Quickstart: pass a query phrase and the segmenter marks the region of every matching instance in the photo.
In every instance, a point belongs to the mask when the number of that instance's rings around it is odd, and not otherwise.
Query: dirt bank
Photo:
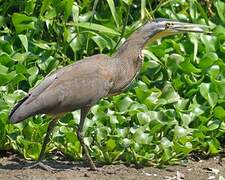
[[[138,179],[144,180],[155,179],[153,180],[162,179],[180,179],[195,180],[218,179],[223,180],[223,177],[225,177],[225,162],[223,162],[221,166],[217,163],[218,159],[216,158],[211,158],[207,160],[194,161],[190,159],[185,166],[170,166],[164,169],[161,169],[153,167],[148,167],[137,169],[133,167],[128,167],[124,165],[106,165],[102,167],[100,171],[95,172],[89,171],[87,167],[79,163],[72,162],[66,161],[48,161],[44,163],[47,164],[51,167],[59,169],[59,171],[55,172],[49,172],[38,168],[32,169],[21,169],[24,167],[30,165],[22,159],[14,156],[9,157],[4,157],[0,159],[0,180],[16,180],[20,179],[33,180],[49,180],[58,179],[56,180],[64,179],[62,180],[69,179],[82,179],[92,179],[101,180],[105,179],[109,180],[131,179],[135,180]]]

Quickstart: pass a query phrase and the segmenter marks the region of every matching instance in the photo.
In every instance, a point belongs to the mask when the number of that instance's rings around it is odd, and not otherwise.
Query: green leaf
[[[224,99],[225,97],[225,80],[220,81],[216,80],[212,82],[211,83],[211,87],[212,85],[213,89],[216,93],[220,99]]]
[[[197,33],[195,35],[194,33],[189,35],[190,37],[190,41],[194,44],[194,48],[193,57],[194,55],[193,59],[194,63],[196,61],[198,49],[199,39],[199,37]]]
[[[14,78],[15,78],[17,74],[16,75],[16,71],[11,71],[10,73],[4,74],[0,74],[0,85],[5,85]]]
[[[207,100],[211,107],[214,107],[216,104],[218,100],[218,95],[214,92],[210,92],[210,84],[208,83],[201,83],[200,88],[200,92],[203,97]]]
[[[214,111],[215,117],[221,120],[225,120],[225,111],[223,107],[221,106],[216,106],[214,109]]]
[[[38,20],[34,17],[30,17],[25,15],[26,14],[15,13],[12,15],[12,19],[13,25],[14,25],[17,32],[18,33],[22,32],[29,29],[35,29],[35,22]]]
[[[210,78],[214,79],[218,79],[217,78],[220,72],[220,66],[216,65],[215,65],[211,66],[211,68],[209,70]]]
[[[209,22],[208,17],[205,11],[202,7],[200,3],[196,0],[195,1],[195,3],[200,12],[202,16],[205,20],[207,24],[208,26],[209,24]]]
[[[211,131],[217,130],[219,127],[219,123],[214,123],[216,122],[209,121],[207,125],[208,126],[208,130]]]
[[[215,52],[216,48],[215,45],[216,47],[216,38],[212,36],[208,35],[202,35],[200,36],[202,41],[206,48],[206,52],[208,53],[211,52]]]
[[[19,75],[19,73],[25,74],[27,71],[26,67],[22,64],[17,64],[16,67],[16,71]]]
[[[147,0],[141,0],[141,19],[143,20],[145,17],[146,1]]]
[[[73,21],[74,23],[78,23],[79,17],[79,6],[76,4],[75,3],[72,7],[72,13]]]
[[[107,0],[109,6],[113,17],[115,22],[117,26],[118,29],[119,25],[119,24],[117,15],[114,2],[113,0]]]
[[[34,41],[31,43],[38,47],[42,49],[49,50],[50,50],[50,48],[47,42],[41,41]]]
[[[213,107],[217,104],[218,99],[218,95],[214,92],[210,92],[208,95],[208,101],[210,106]]]
[[[212,140],[208,140],[207,142],[209,147],[209,152],[213,154],[217,154],[219,151],[219,150],[216,143],[215,142],[213,138]]]
[[[200,88],[200,92],[203,97],[207,100],[208,100],[208,96],[210,84],[208,83],[201,83]]]
[[[142,144],[148,144],[149,142],[150,140],[151,142],[151,136],[150,138],[148,134],[143,132],[140,130],[139,130],[135,133],[134,138],[134,139],[137,143]]]
[[[3,65],[7,65],[11,60],[11,58],[7,53],[3,52],[1,53],[0,54],[0,63]]]
[[[180,63],[180,66],[184,72],[189,73],[200,73],[201,71],[201,70],[197,68],[193,65],[192,65],[190,61],[186,60],[184,62]]]
[[[127,138],[123,138],[125,139],[122,139],[122,146],[126,148],[128,148],[130,146],[131,142],[131,140]]]
[[[113,151],[115,149],[116,145],[116,141],[112,139],[109,139],[106,143],[106,147],[108,151]]]
[[[28,14],[32,14],[34,10],[36,4],[36,0],[28,0],[26,1],[25,12]]]
[[[81,22],[74,25],[80,27],[85,28],[91,30],[99,31],[101,33],[108,33],[114,35],[119,35],[121,34],[116,31],[112,29],[102,25],[93,23]]]
[[[13,53],[13,47],[12,43],[11,43],[8,41],[4,40],[0,40],[0,47],[1,51],[2,51],[4,52],[0,53],[0,57],[2,53],[6,53],[9,54]]]
[[[170,84],[168,84],[163,88],[161,97],[160,98],[164,99],[168,102],[166,103],[172,103],[177,102],[180,98],[179,94],[178,94]]]
[[[25,147],[24,150],[24,155],[26,159],[27,159],[31,158],[36,160],[38,159],[41,148],[41,144],[40,143],[36,143],[25,141],[24,142]]]
[[[174,136],[177,138],[179,138],[187,136],[190,132],[189,130],[184,128],[180,126],[176,126],[174,130]]]
[[[28,43],[27,36],[25,35],[19,34],[21,35],[18,35],[19,38],[22,44],[25,49],[26,52],[28,52]]]
[[[166,162],[171,159],[172,153],[170,149],[167,148],[162,151],[164,151],[161,157],[161,161]]]
[[[65,9],[64,14],[65,12],[64,17],[64,21],[68,21],[67,20],[71,14],[74,1],[75,0],[64,0],[64,4],[65,2],[64,7],[65,5],[64,11]]]
[[[130,107],[133,102],[133,100],[129,97],[128,96],[124,97],[121,101],[120,99],[120,102],[117,104],[120,111],[121,112],[127,111],[129,107]]]
[[[144,125],[150,122],[150,117],[148,116],[150,116],[148,112],[139,112],[137,115],[138,120],[140,124],[140,125]]]
[[[139,87],[135,88],[136,95],[138,99],[141,103],[145,101],[144,100],[148,97],[149,97],[150,93],[151,93],[149,89],[143,89],[142,87]]]
[[[184,145],[179,143],[175,143],[174,147],[176,151],[177,152],[181,152],[186,155],[192,151],[193,150],[193,146],[190,142],[186,142]]]
[[[111,115],[110,117],[110,121],[111,125],[116,124],[118,124],[120,122],[118,121],[116,116]]]
[[[163,149],[171,147],[173,145],[171,141],[170,141],[165,137],[164,136],[161,140],[161,145]]]
[[[17,61],[21,63],[25,61],[28,55],[27,53],[15,53],[12,58],[14,61]]]
[[[40,12],[41,17],[46,11],[49,7],[49,6],[52,2],[54,0],[43,0],[42,3],[41,9]]]
[[[217,10],[217,12],[222,22],[225,23],[225,3],[220,0],[216,0],[218,1],[214,1],[216,2],[214,3]]]
[[[8,71],[8,67],[5,66],[0,64],[0,74],[6,74]]]
[[[218,57],[216,53],[207,53],[201,60],[200,58],[199,66],[201,69],[205,69],[211,66],[214,62],[218,60]]]
[[[194,119],[193,115],[192,114],[188,114],[180,113],[180,116],[182,121],[182,125],[187,128],[189,125]]]
[[[4,24],[5,26],[5,20],[4,16],[0,16],[0,26],[1,28]]]
[[[166,63],[168,64],[166,64],[174,73],[177,69],[179,64],[184,61],[184,57],[178,54],[171,54],[167,60]]]
[[[121,0],[128,5],[131,5],[133,1],[134,0]]]
[[[27,71],[30,75],[37,75],[39,71],[39,69],[38,68],[34,66],[34,67],[29,68]]]
[[[100,53],[101,52],[105,49],[103,48],[109,47],[108,44],[108,42],[101,36],[97,35],[92,37],[93,41],[97,44],[100,49]]]

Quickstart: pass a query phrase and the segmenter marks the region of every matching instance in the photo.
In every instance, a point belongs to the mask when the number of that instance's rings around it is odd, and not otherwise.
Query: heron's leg
[[[83,132],[83,127],[85,119],[85,118],[87,114],[90,109],[90,107],[83,107],[85,108],[81,108],[80,122],[79,125],[77,133],[77,136],[84,151],[86,157],[90,165],[90,169],[92,170],[96,170],[95,164],[93,162],[88,151],[88,149],[84,142],[83,135],[82,130]]]
[[[218,158],[218,162],[217,163],[222,166],[223,164],[222,165],[222,160],[225,156],[225,149],[221,149],[223,150],[219,153]]]
[[[54,169],[48,166],[43,164],[42,161],[44,159],[44,155],[46,148],[47,145],[50,139],[51,132],[52,132],[59,119],[59,117],[55,117],[49,124],[47,130],[44,140],[44,143],[43,141],[41,152],[40,152],[38,160],[33,164],[31,166],[25,167],[27,168],[31,168],[38,167],[38,166],[45,170],[51,171],[54,170]]]
[[[46,147],[50,139],[50,136],[59,119],[60,118],[56,117],[49,123],[47,130],[44,140],[44,142],[43,142],[41,151],[39,155],[38,162],[42,161],[44,157],[44,152],[45,154]]]

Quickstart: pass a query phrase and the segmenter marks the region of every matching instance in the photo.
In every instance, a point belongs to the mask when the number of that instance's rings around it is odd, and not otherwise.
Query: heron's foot
[[[96,166],[91,167],[91,165],[89,169],[91,171],[101,171],[101,169],[100,168],[96,168]]]
[[[92,160],[91,162],[89,162],[90,169],[88,170],[93,171],[99,171],[101,169],[97,168],[96,167],[95,165]]]
[[[218,162],[217,163],[222,166],[223,166],[222,162],[224,161],[222,160],[225,156],[225,153],[220,153],[218,156]]]
[[[33,163],[30,165],[23,168],[26,169],[41,168],[41,169],[51,172],[55,172],[59,170],[57,169],[56,169],[44,164],[40,161]]]
[[[87,150],[87,148],[85,152],[84,159],[88,164],[90,168],[89,170],[92,171],[98,171],[98,168],[96,168],[95,164],[89,154]],[[86,147],[86,146],[84,143],[85,149]]]

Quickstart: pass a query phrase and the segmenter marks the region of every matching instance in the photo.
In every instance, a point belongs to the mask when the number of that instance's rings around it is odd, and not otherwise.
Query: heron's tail
[[[24,117],[24,115],[22,116],[18,113],[17,113],[18,111],[16,110],[20,109],[23,104],[28,98],[30,96],[26,96],[18,102],[13,108],[9,114],[9,121],[12,123],[17,123],[27,118],[28,117]]]

